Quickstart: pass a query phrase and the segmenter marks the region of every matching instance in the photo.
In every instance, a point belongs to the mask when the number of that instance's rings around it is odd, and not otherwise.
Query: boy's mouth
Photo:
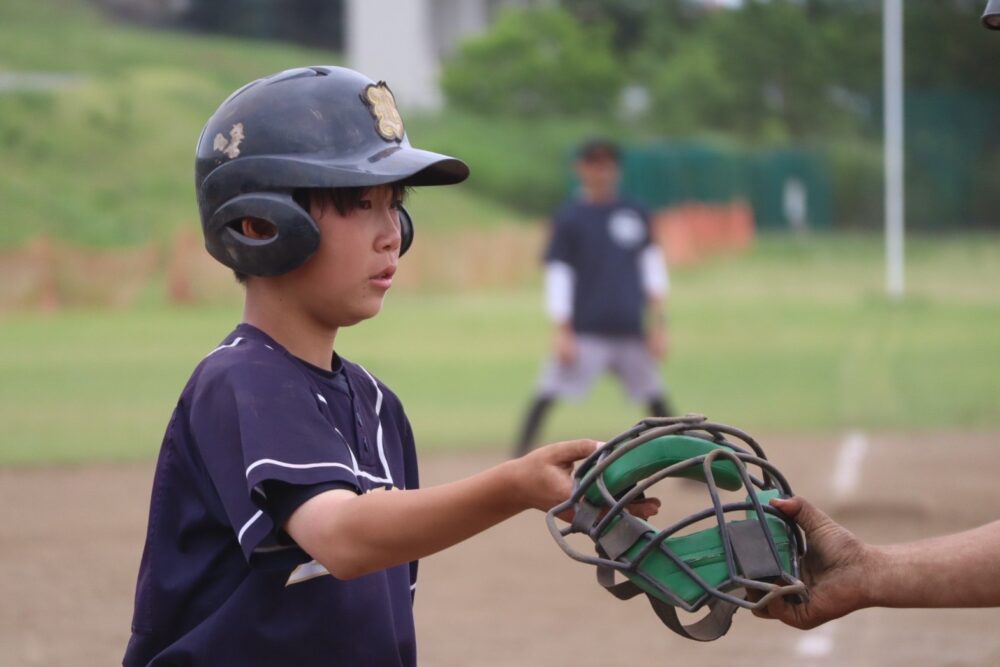
[[[370,280],[378,286],[387,289],[391,286],[393,277],[396,271],[396,265],[390,265],[381,271],[371,276]]]

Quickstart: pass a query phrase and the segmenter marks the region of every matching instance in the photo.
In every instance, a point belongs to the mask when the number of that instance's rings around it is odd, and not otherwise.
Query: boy
[[[557,443],[464,480],[419,490],[413,436],[398,398],[364,369],[333,352],[337,331],[378,314],[399,260],[412,240],[412,224],[400,203],[406,186],[459,183],[469,174],[461,160],[411,148],[388,87],[345,68],[316,67],[291,70],[248,84],[225,101],[206,125],[197,148],[196,186],[207,250],[246,283],[243,322],[201,362],[183,391],[166,431],[153,484],[147,538],[138,577],[132,632],[124,665],[414,665],[416,658],[411,605],[419,558],[449,547],[527,508],[547,509],[569,495],[572,463],[595,450],[593,440]],[[643,516],[656,510],[652,500],[636,510]]]
[[[575,170],[580,182],[580,193],[564,204],[554,215],[551,238],[545,257],[546,306],[555,329],[553,351],[543,370],[527,412],[513,454],[519,457],[531,449],[544,418],[556,400],[583,396],[602,374],[609,371],[617,375],[633,400],[644,403],[650,415],[661,417],[670,414],[657,362],[665,356],[667,347],[665,305],[669,284],[664,258],[650,232],[647,211],[619,195],[620,157],[617,145],[606,139],[597,138],[584,143],[578,151]]]

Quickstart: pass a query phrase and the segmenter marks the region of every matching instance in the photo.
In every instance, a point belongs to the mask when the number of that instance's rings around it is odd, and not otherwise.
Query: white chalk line
[[[835,501],[844,501],[854,496],[859,489],[862,468],[869,446],[868,440],[862,432],[855,431],[848,434],[842,442],[838,451],[832,481],[832,489]]]
[[[822,658],[832,653],[834,646],[834,638],[835,622],[829,622],[813,630],[802,636],[797,640],[795,648],[796,654],[801,657],[808,658]]]
[[[845,436],[838,449],[831,483],[835,502],[842,502],[856,495],[859,489],[864,462],[869,449],[868,438],[861,431],[852,431]],[[830,622],[802,636],[795,643],[795,653],[802,658],[822,658],[831,654],[835,647],[836,622]]]

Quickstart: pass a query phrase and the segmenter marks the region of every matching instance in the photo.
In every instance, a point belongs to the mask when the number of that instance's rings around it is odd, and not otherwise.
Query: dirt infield
[[[710,645],[681,640],[662,627],[641,599],[620,603],[599,589],[589,568],[566,558],[550,540],[539,513],[529,513],[422,563],[416,607],[422,665],[630,665],[730,666],[765,659],[769,666],[1000,666],[1000,610],[866,610],[806,634],[739,613],[731,633]],[[126,465],[0,470],[0,664],[4,667],[118,664],[127,638],[134,581],[144,533],[152,462]],[[966,528],[1000,517],[1000,434],[856,435],[854,439],[784,437],[761,441],[798,491],[812,498],[865,538],[874,541],[900,541]],[[422,463],[426,484],[453,479],[492,464],[496,455],[427,455]],[[699,506],[704,500],[693,487],[663,499],[680,509]]]

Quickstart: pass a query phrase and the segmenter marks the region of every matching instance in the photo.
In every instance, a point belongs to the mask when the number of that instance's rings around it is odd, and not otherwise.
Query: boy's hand
[[[516,478],[519,494],[527,507],[546,511],[569,498],[572,491],[572,481],[573,463],[587,457],[604,443],[583,439],[556,443],[539,448],[522,457],[511,462],[519,467]],[[640,518],[645,519],[657,514],[661,502],[655,498],[645,498],[629,505],[629,511]],[[571,520],[571,516],[567,517],[559,516],[563,519]]]
[[[666,358],[668,351],[668,336],[666,328],[661,325],[655,325],[646,333],[646,343],[648,351],[655,361],[662,361]]]
[[[563,365],[571,365],[576,359],[577,353],[576,336],[569,324],[559,324],[556,329],[554,345],[554,350],[555,356],[558,362]]]

